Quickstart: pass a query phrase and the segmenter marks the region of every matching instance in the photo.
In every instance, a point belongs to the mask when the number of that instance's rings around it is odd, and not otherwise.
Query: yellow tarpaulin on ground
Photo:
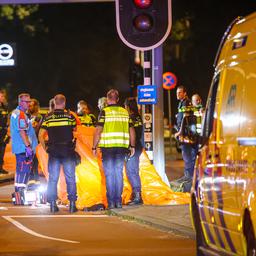
[[[105,179],[102,167],[100,152],[97,158],[93,155],[91,150],[92,146],[93,135],[95,128],[92,128],[79,126],[75,135],[77,139],[76,144],[76,150],[81,158],[81,163],[76,167],[77,189],[78,196],[77,207],[80,209],[102,203],[107,207],[106,192]],[[174,192],[164,183],[147,156],[146,152],[142,152],[140,159],[140,174],[142,186],[142,195],[144,204],[160,205],[183,204],[189,203],[190,196],[188,193]],[[37,149],[37,155],[42,171],[48,180],[48,167],[47,169],[48,156],[40,144]],[[62,171],[60,176],[60,180],[58,186],[58,195],[62,203],[67,203],[67,198],[65,178]],[[131,187],[127,179],[124,168],[124,179],[123,202],[124,203],[128,202],[131,195]]]

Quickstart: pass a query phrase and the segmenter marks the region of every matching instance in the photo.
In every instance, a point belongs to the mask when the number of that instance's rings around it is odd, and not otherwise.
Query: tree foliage
[[[191,38],[192,34],[190,27],[191,22],[192,18],[191,16],[185,15],[185,16],[179,19],[175,20],[172,29],[172,33],[170,39],[172,41],[182,41],[187,40]]]
[[[48,32],[48,31],[47,27],[43,24],[43,20],[35,16],[39,9],[39,5],[0,5],[0,28],[5,28],[5,30],[9,28],[13,30],[13,27],[19,27],[24,32],[30,36],[35,36],[37,32]]]

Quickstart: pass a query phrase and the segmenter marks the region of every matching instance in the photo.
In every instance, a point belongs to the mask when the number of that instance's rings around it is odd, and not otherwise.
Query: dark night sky
[[[105,95],[106,91],[112,87],[118,88],[124,97],[129,94],[129,67],[131,50],[124,46],[118,37],[115,26],[115,16],[114,3],[83,3],[78,4],[53,4],[41,5],[37,16],[43,19],[44,24],[49,28],[49,33],[45,34],[41,33],[32,38],[24,35],[19,28],[15,27],[11,30],[5,29],[0,30],[0,44],[5,40],[17,43],[18,57],[18,66],[14,68],[0,68],[0,84],[5,87],[8,85],[10,99],[15,99],[20,92],[27,91],[34,97],[39,99],[42,106],[47,106],[49,99],[57,93],[61,92],[65,94],[71,107],[80,99],[85,99],[95,107],[98,98]],[[193,45],[187,50],[185,59],[182,63],[169,56],[164,64],[164,71],[171,71],[177,74],[179,83],[187,87],[190,95],[199,91],[204,100],[206,99],[212,76],[214,71],[212,65],[221,38],[230,22],[239,15],[246,15],[254,11],[256,6],[255,1],[243,0],[173,0],[173,21],[187,13],[192,14],[193,18],[191,24]],[[172,96],[173,108],[177,105],[174,90]],[[167,47],[164,43],[164,54]]]

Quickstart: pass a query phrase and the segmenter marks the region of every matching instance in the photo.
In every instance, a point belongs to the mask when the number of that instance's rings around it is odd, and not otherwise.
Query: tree
[[[36,36],[34,35],[38,32],[44,31],[42,32],[48,32],[48,31],[47,27],[43,24],[43,20],[35,16],[39,9],[39,5],[1,5],[0,8],[0,28],[6,30],[11,29],[12,31],[14,27],[18,27],[22,29],[23,32],[30,36]]]

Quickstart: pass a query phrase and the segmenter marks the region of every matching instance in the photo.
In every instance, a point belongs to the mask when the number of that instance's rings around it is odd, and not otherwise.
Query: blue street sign
[[[156,104],[157,102],[157,86],[155,85],[141,85],[137,87],[138,91],[138,104],[142,104],[140,105],[147,104]]]

